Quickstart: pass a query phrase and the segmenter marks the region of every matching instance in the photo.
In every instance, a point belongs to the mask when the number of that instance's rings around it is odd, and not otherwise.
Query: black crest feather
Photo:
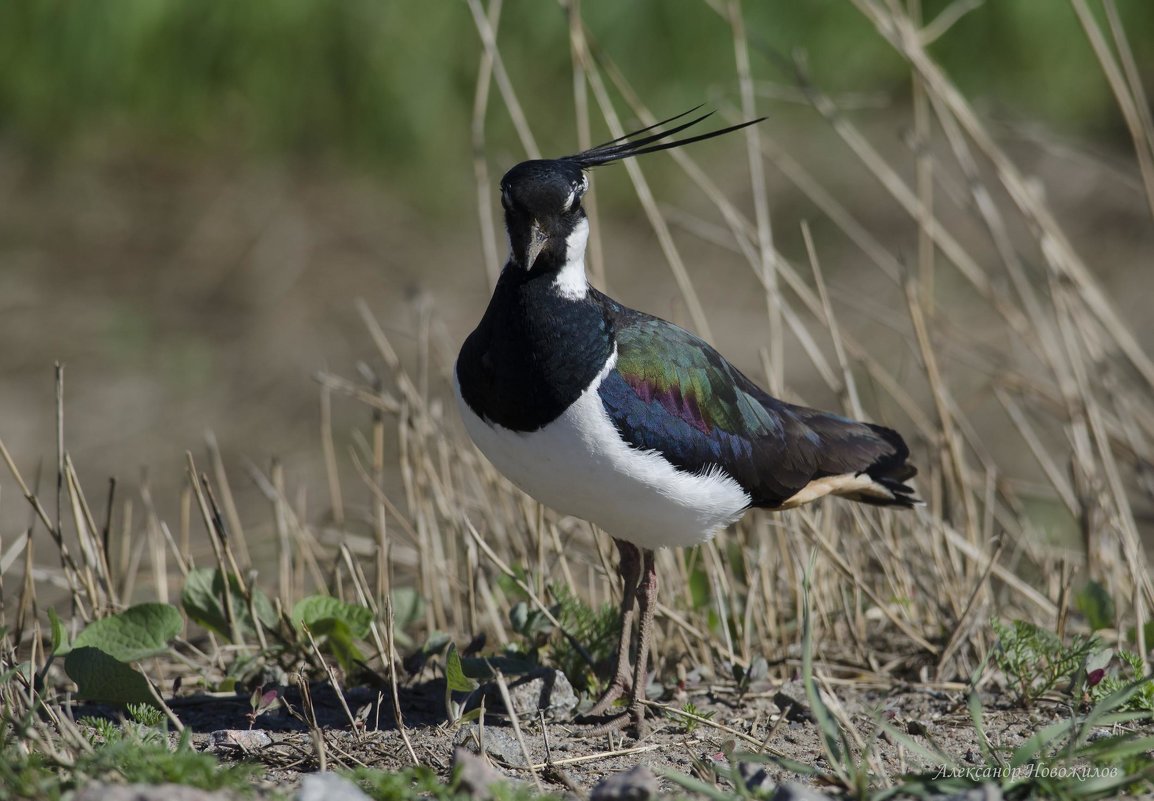
[[[664,131],[636,139],[636,137],[688,116],[701,109],[700,105],[680,114],[596,146],[580,153],[563,157],[559,160],[575,164],[584,169],[611,163],[627,158],[669,149],[712,138],[736,131],[762,121],[763,117],[699,135],[668,142],[661,141],[703,121],[713,115],[711,111]]]

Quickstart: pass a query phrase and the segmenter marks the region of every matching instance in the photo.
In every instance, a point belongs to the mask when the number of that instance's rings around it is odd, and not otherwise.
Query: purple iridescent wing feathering
[[[751,506],[777,507],[815,479],[837,475],[866,473],[897,493],[899,504],[910,491],[900,483],[914,474],[905,461],[909,451],[895,431],[782,402],[764,392],[700,338],[670,323],[611,303],[618,354],[616,367],[599,388],[600,397],[619,434],[635,448],[657,452],[680,469],[697,474],[719,469],[737,481],[751,495]]]

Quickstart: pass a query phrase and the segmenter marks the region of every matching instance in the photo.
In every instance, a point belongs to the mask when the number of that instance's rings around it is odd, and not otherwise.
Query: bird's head
[[[509,170],[500,182],[501,198],[511,249],[511,260],[523,269],[530,270],[540,261],[540,268],[557,267],[583,254],[588,222],[580,201],[590,185],[582,166],[564,159],[524,161]]]
[[[567,263],[582,258],[588,231],[588,224],[581,199],[589,188],[587,172],[591,168],[631,157],[676,147],[725,134],[759,122],[761,118],[715,131],[670,142],[661,141],[709,117],[712,111],[658,133],[649,132],[697,111],[698,107],[681,114],[580,153],[555,159],[525,161],[511,168],[500,181],[501,197],[510,242],[512,263],[524,270],[555,270]]]

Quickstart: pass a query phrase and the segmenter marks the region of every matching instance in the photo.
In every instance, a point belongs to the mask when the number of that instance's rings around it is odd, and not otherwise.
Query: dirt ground
[[[310,693],[317,724],[323,732],[326,769],[351,769],[362,765],[393,772],[412,764],[408,742],[418,760],[448,778],[457,745],[485,754],[501,773],[514,780],[532,782],[534,771],[547,792],[584,795],[605,777],[644,764],[660,776],[663,769],[700,777],[713,765],[724,766],[732,756],[740,766],[742,752],[757,752],[792,760],[824,773],[830,770],[817,725],[813,722],[800,681],[756,683],[743,693],[731,684],[702,684],[667,693],[662,707],[681,710],[688,701],[709,721],[688,729],[678,716],[651,708],[648,732],[639,739],[619,734],[589,735],[587,726],[572,723],[572,713],[521,717],[519,738],[507,718],[488,714],[483,724],[449,725],[444,714],[444,682],[435,679],[403,687],[399,696],[405,723],[404,737],[396,726],[390,694],[366,687],[347,691],[345,699],[352,714],[364,721],[363,727],[351,725],[343,705],[328,685],[313,685]],[[878,729],[880,721],[921,746],[946,753],[960,765],[980,772],[984,763],[962,685],[909,685],[873,686],[850,682],[834,684],[829,702],[849,721],[857,739],[871,748],[870,771],[893,779],[907,774],[934,773],[943,767],[914,754],[897,738]],[[194,696],[173,700],[172,707],[193,732],[194,747],[213,752],[225,760],[252,759],[265,765],[264,788],[283,792],[297,786],[302,776],[322,768],[305,723],[279,708],[260,717],[251,731],[247,729],[248,700],[244,697]],[[1063,704],[1042,702],[1029,711],[1009,703],[995,694],[983,694],[984,724],[992,745],[1010,751],[1043,727],[1068,716]],[[815,780],[774,765],[747,763],[742,771],[751,788],[770,787],[785,780],[814,785]],[[283,696],[294,709],[301,710],[300,693],[292,689]],[[673,781],[661,777],[662,794],[683,792]],[[535,768],[527,768],[526,753]]]

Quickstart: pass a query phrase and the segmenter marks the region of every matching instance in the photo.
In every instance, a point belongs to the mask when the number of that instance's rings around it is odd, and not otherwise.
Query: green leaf
[[[316,623],[326,619],[338,620],[345,624],[351,636],[356,639],[364,639],[369,636],[373,616],[371,610],[359,605],[349,604],[331,596],[313,595],[298,601],[293,607],[291,618],[298,626],[303,623],[316,632]]]
[[[423,618],[425,605],[423,599],[415,589],[406,587],[400,587],[392,589],[390,596],[393,612],[394,627],[398,632],[406,630]]]
[[[181,598],[181,605],[190,620],[226,638],[232,637],[226,613],[225,598],[225,582],[220,570],[209,568],[197,568],[188,574]],[[235,576],[229,574],[228,581],[230,598],[239,636],[256,630],[248,604],[240,590],[240,586]],[[277,616],[274,607],[265,594],[258,589],[252,588],[253,606],[260,621],[265,628],[276,628]]]
[[[498,577],[496,583],[500,590],[511,600],[529,600],[527,593],[522,589],[518,582],[519,581],[526,586],[532,586],[527,570],[522,566],[513,566],[515,578],[503,573]]]
[[[356,671],[359,663],[364,661],[364,657],[355,645],[353,633],[347,623],[340,619],[331,617],[318,620],[309,626],[314,635],[323,638],[322,648],[332,654],[336,659],[346,674],[351,674]]]
[[[464,672],[460,657],[455,644],[450,644],[446,657],[445,676],[448,690],[456,692],[470,692],[476,688],[477,682],[469,678]]]
[[[481,715],[485,711],[484,708],[479,706],[458,716],[455,721],[458,725],[462,725],[474,722],[480,719]]]
[[[126,663],[164,652],[169,642],[180,633],[183,621],[179,611],[171,605],[160,603],[147,603],[132,607],[115,615],[92,622],[81,631],[73,644],[73,650],[83,647],[95,647],[118,661]]]
[[[1115,604],[1105,587],[1099,582],[1091,580],[1078,592],[1074,600],[1074,605],[1087,619],[1092,631],[1109,628],[1114,625],[1115,617]]]
[[[79,688],[77,694],[80,699],[120,704],[141,703],[156,705],[144,675],[98,648],[76,644],[66,657],[64,664],[66,672]]]
[[[1032,760],[1040,759],[1045,756],[1046,750],[1057,744],[1063,735],[1067,735],[1074,730],[1075,722],[1070,720],[1062,720],[1041,728],[1012,751],[1009,763],[1010,768],[1018,768]]]
[[[54,608],[50,607],[47,609],[51,627],[51,653],[55,656],[64,656],[72,646],[68,643],[67,631],[62,621],[57,614]]]
[[[527,636],[529,628],[529,608],[527,602],[521,601],[516,604],[510,609],[509,616],[510,624],[514,631],[523,636]]]
[[[1119,735],[1109,736],[1084,746],[1078,753],[1079,757],[1095,761],[1117,762],[1129,757],[1144,754],[1154,749],[1154,736],[1137,737],[1133,732]]]

